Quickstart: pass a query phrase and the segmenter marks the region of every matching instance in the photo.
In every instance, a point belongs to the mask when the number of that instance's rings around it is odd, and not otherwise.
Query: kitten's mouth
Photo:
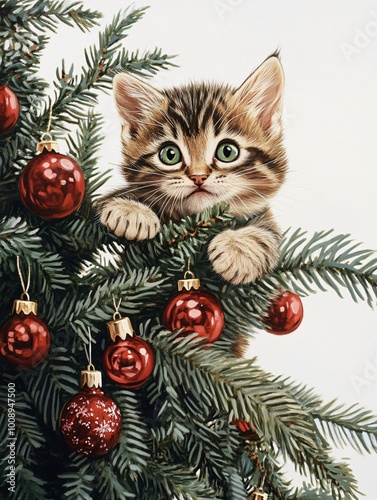
[[[210,195],[213,193],[211,193],[204,188],[200,187],[199,187],[195,189],[186,197],[189,198],[196,194],[206,194]]]

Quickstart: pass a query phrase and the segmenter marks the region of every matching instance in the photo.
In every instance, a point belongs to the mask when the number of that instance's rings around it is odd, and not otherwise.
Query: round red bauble
[[[153,371],[155,363],[155,357],[152,347],[140,337],[128,337],[125,339],[118,339],[107,346],[103,354],[103,364],[104,370],[108,377],[115,383],[123,388],[134,389],[141,387],[148,379]]]
[[[83,199],[85,191],[85,181],[83,173],[76,161],[65,155],[52,151],[48,151],[45,149],[42,153],[36,156],[26,165],[21,174],[19,180],[19,190],[22,203],[33,213],[38,216],[47,219],[58,219],[63,218],[73,213],[80,205]]]
[[[85,385],[80,392],[70,399],[63,408],[60,420],[60,427],[64,440],[71,449],[82,455],[97,456],[103,455],[113,448],[118,442],[122,430],[121,414],[118,406],[112,399],[106,396],[100,388],[93,387],[89,387]]]
[[[0,88],[0,134],[4,134],[8,132],[13,128],[17,121],[19,116],[19,104],[18,99],[16,95],[10,88],[3,84]]]
[[[238,429],[240,433],[240,436],[244,439],[252,441],[257,441],[260,439],[257,433],[256,432],[250,425],[247,421],[243,421],[237,419],[232,421],[232,422]]]
[[[302,321],[304,312],[302,302],[299,296],[289,291],[285,291],[274,299],[269,308],[267,317],[265,321],[269,328],[267,331],[272,334],[281,335],[289,334],[298,328]]]
[[[221,304],[211,293],[200,288],[196,289],[192,288],[189,290],[182,290],[171,299],[166,306],[163,312],[162,319],[164,325],[168,330],[183,329],[183,334],[197,333],[199,337],[203,337],[206,343],[212,343],[216,341],[221,334],[224,324],[224,316]]]
[[[12,315],[0,328],[0,355],[5,361],[13,366],[21,368],[24,367],[28,368],[36,366],[42,362],[48,354],[50,347],[50,334],[46,325],[39,317],[32,313],[28,314],[21,313]]]

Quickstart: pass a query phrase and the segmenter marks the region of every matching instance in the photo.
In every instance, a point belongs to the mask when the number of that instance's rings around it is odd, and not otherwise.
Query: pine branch
[[[199,480],[194,473],[184,468],[179,464],[162,463],[150,463],[150,469],[153,476],[153,480],[155,484],[155,497],[150,497],[159,500],[164,500],[167,498],[179,498],[183,500],[189,500],[200,499],[204,500],[218,498],[214,490]]]
[[[66,467],[66,472],[59,474],[59,477],[62,481],[62,490],[64,493],[64,500],[93,500],[93,492],[96,487],[92,463],[85,457],[72,453],[69,458],[69,461]]]
[[[181,346],[179,339],[172,337],[169,343],[162,331],[159,336],[153,338],[155,349],[162,349],[165,355],[170,354],[170,365],[178,382],[189,391],[192,386],[192,377],[188,380],[178,374],[193,372],[201,396],[211,388],[213,404],[219,411],[224,411],[229,415],[229,419],[238,419],[252,422],[258,434],[263,437],[264,443],[274,442],[279,446],[280,454],[288,456],[303,474],[309,473],[325,484],[330,484],[335,498],[355,498],[357,492],[356,483],[347,464],[334,462],[327,454],[327,446],[323,447],[324,439],[318,436],[312,418],[305,408],[298,405],[291,395],[276,384],[255,365],[254,360],[235,360],[230,355],[228,360],[224,354],[218,355],[215,347],[204,351],[187,340]],[[164,363],[166,372],[167,357]]]
[[[331,495],[329,491],[326,492],[318,488],[314,488],[314,487],[304,482],[302,488],[297,488],[295,493],[294,498],[309,500],[333,500],[333,496]]]
[[[42,430],[36,419],[34,408],[30,403],[30,399],[26,393],[23,392],[17,393],[16,408],[17,438],[16,442],[17,448],[17,455],[23,457],[25,461],[29,461],[32,452],[46,444],[46,440]]]
[[[76,123],[86,116],[82,108],[95,105],[97,101],[97,90],[110,91],[112,83],[112,77],[115,71],[124,64],[132,64],[132,60],[125,60],[126,51],[120,51],[122,40],[127,36],[129,28],[144,15],[146,8],[120,12],[99,36],[99,46],[92,46],[85,54],[87,68],[83,68],[82,76],[73,76],[73,67],[66,73],[64,61],[61,72],[57,74],[57,81],[55,85],[57,89],[55,101],[53,105],[53,126],[58,129],[62,120],[65,124]],[[152,69],[166,67],[168,57],[156,51],[149,55]],[[42,123],[47,121],[47,109],[41,118]],[[143,64],[147,69],[147,60]]]
[[[233,467],[228,467],[227,472],[228,477],[227,486],[226,497],[232,498],[239,500],[249,500],[249,497],[245,490],[242,477],[240,475],[237,469]]]
[[[377,419],[370,411],[360,407],[359,405],[355,404],[348,408],[334,400],[324,405],[318,406],[312,414],[322,432],[326,435],[337,445],[342,447],[350,445],[360,453],[366,452],[368,453],[377,452]]]
[[[122,417],[122,435],[119,444],[112,453],[111,458],[111,462],[114,468],[119,472],[122,477],[129,475],[132,481],[135,477],[135,473],[140,473],[146,468],[151,457],[150,434],[141,414],[141,404],[136,395],[130,391],[112,391],[112,396],[117,403],[121,411]]]
[[[70,277],[65,268],[62,258],[59,254],[46,252],[44,243],[39,230],[30,228],[26,222],[13,218],[0,222],[0,257],[2,264],[0,275],[2,279],[0,283],[0,292],[7,290],[6,297],[10,299],[21,292],[16,267],[16,257],[20,257],[21,267],[25,272],[30,267],[32,279],[29,295],[44,298],[40,305],[40,314],[48,316],[49,309],[54,307],[57,293],[63,290],[72,283]],[[10,302],[3,301],[4,310],[10,310]],[[12,284],[7,283],[9,278]],[[14,293],[8,293],[13,289]]]
[[[29,396],[34,405],[34,409],[47,427],[55,431],[58,427],[59,418],[62,407],[62,393],[75,394],[79,389],[78,379],[79,365],[79,361],[67,355],[67,348],[61,347],[56,347],[45,362],[37,368],[29,369],[28,372],[22,375]]]
[[[250,442],[245,448],[239,459],[240,463],[239,469],[244,478],[244,481],[249,485],[248,492],[255,491],[262,482],[263,478],[266,488],[272,496],[272,499],[293,498],[293,489],[291,486],[291,481],[286,480],[282,471],[282,467],[279,461],[279,452],[267,448],[263,442],[254,445]]]
[[[158,336],[154,336],[151,340],[157,350],[161,350],[169,358],[164,361],[165,370],[168,361],[177,384],[182,384],[187,390],[191,389],[194,381],[201,398],[210,389],[214,407],[220,412],[226,412],[229,416],[229,420],[239,419],[253,422],[257,433],[264,436],[266,441],[273,439],[281,444],[281,448],[294,458],[296,450],[302,446],[316,448],[316,444],[314,434],[315,430],[310,422],[306,420],[306,413],[292,398],[277,385],[272,383],[270,379],[255,365],[255,360],[236,360],[231,355],[227,356],[211,347],[204,350],[199,344],[200,340],[187,337],[183,342],[176,335],[171,337],[162,331]],[[182,373],[193,373],[189,380],[182,376]],[[301,442],[296,444],[296,439]]]
[[[98,489],[101,497],[107,500],[126,500],[131,498],[135,499],[141,497],[136,497],[134,490],[134,484],[129,490],[127,482],[123,480],[123,477],[118,475],[114,470],[113,464],[109,461],[102,461],[102,464],[97,464],[97,468],[100,469],[99,475],[99,485]]]
[[[46,498],[45,493],[47,484],[35,475],[34,472],[22,464],[17,467],[16,472],[17,481],[16,482],[16,490],[15,497],[19,500],[40,500]]]
[[[59,1],[48,1],[42,2],[38,1],[24,0],[21,5],[18,0],[9,0],[0,2],[2,13],[2,21],[4,25],[10,27],[15,34],[17,30],[22,29],[29,33],[36,31],[44,32],[45,30],[55,31],[59,22],[62,22],[72,27],[76,26],[85,32],[94,26],[98,24],[96,20],[103,16],[98,12],[82,8],[84,2],[78,1],[73,2]]]
[[[304,231],[299,229],[290,234],[286,233],[281,244],[281,256],[278,264],[271,277],[271,281],[267,278],[268,282],[275,282],[284,287],[291,288],[301,295],[312,293],[317,289],[324,291],[331,287],[342,298],[340,287],[346,288],[354,301],[365,300],[370,306],[374,306],[377,295],[377,258],[370,258],[374,253],[373,251],[360,249],[359,244],[355,243],[346,235],[333,236],[333,231],[323,231],[315,233],[311,238],[307,239]]]
[[[152,51],[146,51],[140,55],[138,50],[130,53],[126,50],[122,51],[117,60],[116,66],[125,71],[133,73],[141,77],[151,77],[157,73],[161,69],[166,69],[177,66],[169,60],[176,56],[170,56],[163,54],[162,49],[156,48]]]

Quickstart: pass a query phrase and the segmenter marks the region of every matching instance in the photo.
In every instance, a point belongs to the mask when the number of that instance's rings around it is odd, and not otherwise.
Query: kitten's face
[[[128,182],[130,194],[148,205],[164,219],[175,218],[199,212],[221,201],[228,203],[233,214],[252,213],[264,208],[283,182],[286,170],[286,161],[281,139],[281,100],[283,83],[281,67],[277,57],[271,57],[238,89],[212,84],[194,84],[161,92],[129,75],[123,74],[117,75],[115,82],[116,100],[124,124],[122,136],[124,159],[123,171]]]

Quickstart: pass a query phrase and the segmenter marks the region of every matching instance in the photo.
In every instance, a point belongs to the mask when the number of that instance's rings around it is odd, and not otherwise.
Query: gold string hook
[[[49,114],[47,126],[46,133],[50,133],[50,130],[52,118],[52,102],[51,102],[49,110]]]
[[[88,328],[88,332],[89,340],[87,358],[88,356],[88,363],[87,370],[92,371],[96,370],[92,362],[92,341],[91,330],[89,326]]]
[[[267,473],[265,472],[262,479],[260,487],[260,489],[264,490],[263,489]]]
[[[22,272],[20,264],[20,258],[17,254],[16,262],[17,266],[17,269],[23,292],[21,295],[21,299],[29,301],[30,299],[28,292],[30,285],[31,273],[31,269],[29,263],[28,266],[27,282],[25,286],[25,283],[24,278]]]
[[[191,266],[191,257],[188,257],[187,269],[184,274],[184,279],[187,279],[187,276],[190,275],[192,280],[195,276],[193,272],[192,272],[190,268]]]
[[[113,315],[113,319],[114,321],[122,318],[122,317],[119,311],[120,306],[122,301],[122,297],[119,298],[118,303],[116,303],[115,296],[113,293],[113,303],[115,311]]]

